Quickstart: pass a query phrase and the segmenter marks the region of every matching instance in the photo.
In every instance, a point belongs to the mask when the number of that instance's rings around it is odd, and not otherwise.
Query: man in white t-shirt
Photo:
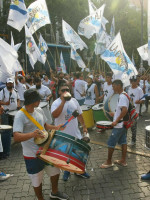
[[[113,95],[114,91],[113,92],[112,81],[112,73],[107,73],[106,76],[106,82],[104,83],[103,90],[103,95],[98,98],[101,100],[103,99],[103,103],[105,104],[106,100],[111,96]]]
[[[49,106],[49,102],[52,96],[51,90],[46,86],[45,86],[41,83],[41,79],[38,77],[36,77],[34,81],[35,83],[35,85],[30,88],[38,89],[37,90],[39,93],[41,97],[41,102],[47,102],[47,106],[43,107],[44,114],[46,115],[48,121],[46,122],[50,124],[52,123],[52,119]]]
[[[83,127],[83,132],[86,132],[87,134],[87,129],[85,125],[84,120],[82,116],[82,111],[79,104],[75,98],[72,98],[68,101],[65,100],[64,97],[65,92],[69,92],[69,87],[67,84],[63,84],[61,85],[60,85],[58,93],[59,93],[60,97],[54,101],[51,107],[51,111],[52,115],[55,119],[55,123],[56,127],[58,124],[65,124],[66,121],[71,117],[73,112],[76,110],[79,112],[79,116],[70,121],[62,132],[75,137],[79,139],[83,138],[82,137],[81,133],[78,127],[78,121],[80,122]],[[70,172],[66,171],[64,173],[63,180],[66,181],[67,181],[70,175]],[[83,174],[80,175],[85,178],[89,178],[88,172],[87,174],[86,172]]]
[[[15,118],[13,126],[14,140],[14,141],[18,142],[22,142],[21,143],[23,150],[23,154],[26,166],[27,171],[32,183],[32,185],[34,189],[35,194],[38,200],[44,200],[44,198],[42,192],[42,182],[43,176],[45,171],[50,178],[50,179],[52,186],[52,191],[50,194],[50,198],[62,199],[66,200],[69,198],[68,195],[62,193],[58,191],[58,183],[60,171],[60,169],[47,164],[36,156],[36,153],[39,148],[39,146],[34,143],[34,138],[40,137],[43,138],[43,136],[40,131],[34,123],[20,110],[16,115]],[[24,93],[24,97],[25,99],[24,104],[25,106],[23,108],[42,126],[44,130],[50,130],[52,129],[59,130],[62,125],[56,126],[51,125],[47,123],[47,120],[42,109],[38,107],[38,106],[40,102],[40,96],[36,89],[29,89]]]
[[[115,163],[122,166],[127,166],[126,160],[127,144],[126,133],[127,135],[127,130],[123,125],[123,118],[126,114],[128,112],[129,102],[128,97],[127,99],[126,95],[122,94],[123,90],[123,84],[121,80],[116,80],[111,84],[113,85],[114,93],[118,93],[120,95],[118,101],[118,102],[115,113],[111,113],[109,114],[114,115],[113,120],[112,126],[114,127],[108,141],[108,156],[107,160],[99,167],[105,169],[113,166],[112,157],[114,150],[115,147],[117,143],[122,146],[122,156],[121,160],[117,160],[113,162]]]
[[[147,81],[145,81],[145,93],[149,95],[145,98],[145,100],[146,112],[148,112],[148,108],[150,97],[150,75],[147,76]]]
[[[75,98],[78,102],[80,106],[84,104],[85,98],[85,85],[88,83],[83,80],[83,74],[81,72],[77,72],[79,73],[76,73],[76,77],[77,79],[75,80],[74,89],[74,96]]]
[[[16,83],[15,87],[19,94],[20,100],[20,106],[22,107],[24,104],[24,93],[26,90],[27,89],[25,83],[25,77],[21,76],[17,77],[16,75],[15,82]]]
[[[140,100],[143,96],[144,95],[143,91],[138,85],[138,81],[136,76],[134,76],[130,78],[131,86],[128,91],[128,94],[136,109],[136,111],[139,115],[140,109],[140,103],[141,105],[144,101],[144,99]],[[137,128],[137,121],[136,121],[131,128],[132,135],[132,139],[131,143],[127,144],[131,146],[132,146],[136,144],[136,140]]]
[[[3,105],[4,111],[4,113],[2,115],[2,124],[8,125],[9,124],[10,116],[8,115],[8,111],[18,110],[16,109],[19,108],[20,108],[20,98],[18,93],[16,89],[12,88],[14,87],[14,80],[11,78],[7,78],[6,83],[6,87],[0,91],[0,104]]]

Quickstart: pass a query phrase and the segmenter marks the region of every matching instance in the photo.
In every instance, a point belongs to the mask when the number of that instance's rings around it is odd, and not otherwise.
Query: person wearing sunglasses
[[[55,125],[60,124],[65,124],[66,121],[71,117],[73,112],[76,110],[77,110],[79,114],[77,118],[75,118],[69,122],[65,128],[62,132],[75,137],[79,139],[82,139],[82,136],[80,131],[78,127],[78,121],[79,121],[83,128],[83,133],[87,133],[87,129],[85,125],[84,120],[82,116],[82,111],[78,102],[75,98],[71,98],[70,100],[65,100],[66,91],[67,92],[69,92],[69,86],[66,84],[61,84],[58,91],[59,95],[59,98],[57,99],[52,103],[51,110],[52,115],[55,119]],[[70,172],[66,171],[64,173],[63,180],[66,181],[68,180],[70,176]],[[80,176],[84,178],[88,178],[90,177],[88,173],[86,171],[84,174],[80,174]],[[78,175],[77,173],[76,175]]]

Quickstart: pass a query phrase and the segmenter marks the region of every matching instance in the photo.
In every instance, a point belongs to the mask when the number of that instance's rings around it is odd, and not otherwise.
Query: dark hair
[[[111,77],[112,77],[112,73],[111,72],[107,72],[106,75],[106,76]]]
[[[79,79],[79,77],[83,74],[81,72],[77,72],[76,74],[76,78]]]
[[[34,82],[37,83],[41,82],[41,78],[39,77],[35,77]]]
[[[114,80],[112,84],[119,85],[123,88],[123,82],[121,80],[117,79],[115,80]]]
[[[66,87],[65,86],[69,88],[69,85],[65,82],[66,83],[61,83],[58,88],[59,91],[62,87]]]

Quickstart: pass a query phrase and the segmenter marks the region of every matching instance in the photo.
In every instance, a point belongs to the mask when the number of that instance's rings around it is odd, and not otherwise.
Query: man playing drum
[[[108,157],[106,161],[99,167],[102,168],[108,168],[113,166],[112,160],[112,156],[114,151],[114,149],[117,143],[122,146],[122,156],[121,160],[116,160],[114,163],[118,164],[122,166],[127,166],[126,160],[127,144],[126,133],[127,135],[127,130],[123,125],[123,118],[126,114],[128,112],[129,102],[128,98],[123,94],[122,95],[123,89],[123,84],[121,80],[114,80],[112,86],[113,84],[114,93],[115,93],[119,94],[119,98],[115,113],[114,114],[112,126],[114,127],[108,141]],[[113,113],[112,114],[113,116]]]
[[[40,132],[36,125],[28,118],[25,115],[21,110],[16,114],[13,127],[14,137],[14,141],[19,142],[21,142],[23,150],[23,154],[26,166],[27,171],[30,178],[36,195],[38,199],[39,200],[44,200],[44,198],[42,194],[42,182],[44,169],[50,178],[52,185],[52,192],[50,193],[50,197],[52,198],[65,199],[63,200],[68,199],[68,195],[62,193],[58,191],[58,183],[60,171],[59,168],[53,167],[40,160],[36,157],[36,153],[39,148],[34,142],[35,138],[39,137],[43,138],[44,137]],[[46,130],[52,129],[59,130],[62,125],[56,126],[50,125],[46,123],[47,120],[42,109],[38,107],[38,106],[40,102],[40,96],[38,92],[34,89],[28,89],[24,94],[25,101],[24,104],[26,106],[22,107]]]
[[[78,127],[78,121],[80,122],[83,128],[83,132],[86,132],[87,134],[87,129],[85,125],[84,120],[82,116],[82,111],[79,104],[75,98],[72,98],[68,101],[66,101],[64,97],[66,92],[69,92],[69,87],[67,84],[63,84],[59,87],[59,91],[60,98],[56,99],[53,103],[51,107],[51,111],[52,115],[55,119],[55,125],[62,124],[63,124],[71,117],[73,112],[76,110],[79,112],[79,116],[71,121],[69,123],[66,127],[62,132],[73,136],[81,140],[82,136]],[[63,178],[65,182],[66,181],[67,181],[70,175],[70,172],[66,171],[65,170]],[[79,174],[84,178],[88,178],[90,177],[88,173],[85,172],[84,174]]]

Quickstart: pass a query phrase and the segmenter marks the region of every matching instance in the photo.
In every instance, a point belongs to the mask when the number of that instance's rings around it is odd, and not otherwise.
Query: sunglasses
[[[70,91],[70,90],[66,88],[67,89],[62,89],[61,92],[66,92],[64,91],[68,92]]]

